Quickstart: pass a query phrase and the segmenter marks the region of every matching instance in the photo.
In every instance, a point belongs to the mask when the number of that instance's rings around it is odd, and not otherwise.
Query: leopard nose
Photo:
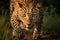
[[[29,27],[31,24],[28,24]]]
[[[27,25],[29,26],[28,29],[34,28],[33,27],[33,25],[29,24]]]

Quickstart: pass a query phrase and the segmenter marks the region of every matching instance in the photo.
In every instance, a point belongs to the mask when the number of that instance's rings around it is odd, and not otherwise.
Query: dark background
[[[43,33],[49,33],[56,34],[60,35],[60,7],[59,0],[43,0],[44,16],[43,22],[42,26],[43,24],[42,29]],[[9,13],[10,9],[9,8],[10,4],[10,0],[0,0],[0,40],[12,40],[12,38],[11,31],[12,31],[10,27],[10,11]]]

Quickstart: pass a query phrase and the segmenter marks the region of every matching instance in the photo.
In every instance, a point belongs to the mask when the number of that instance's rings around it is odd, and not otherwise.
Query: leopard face
[[[31,1],[30,3],[25,5],[24,4],[20,4],[23,6],[19,8],[18,9],[18,14],[19,20],[21,20],[25,26],[26,28],[31,27],[37,22],[39,21],[40,13],[40,8],[39,4],[36,4],[35,7]],[[20,5],[19,4],[19,6],[20,6]]]

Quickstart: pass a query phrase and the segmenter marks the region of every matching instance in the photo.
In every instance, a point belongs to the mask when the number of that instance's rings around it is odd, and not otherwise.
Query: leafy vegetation
[[[52,7],[50,7],[50,9],[49,9],[49,7],[45,7],[45,12],[44,12],[44,19],[43,19],[43,30],[47,32],[53,32],[57,34],[60,34],[59,30],[60,31],[60,14],[59,15],[56,13],[56,8],[53,8],[53,6]],[[48,11],[48,10],[50,10]]]

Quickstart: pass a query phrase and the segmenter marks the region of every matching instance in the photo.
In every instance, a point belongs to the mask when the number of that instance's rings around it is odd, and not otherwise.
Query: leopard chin
[[[29,24],[27,28],[26,25],[24,25],[21,21],[20,23],[20,28],[22,29],[26,29],[24,30],[28,31],[33,28],[34,25],[33,24]]]

